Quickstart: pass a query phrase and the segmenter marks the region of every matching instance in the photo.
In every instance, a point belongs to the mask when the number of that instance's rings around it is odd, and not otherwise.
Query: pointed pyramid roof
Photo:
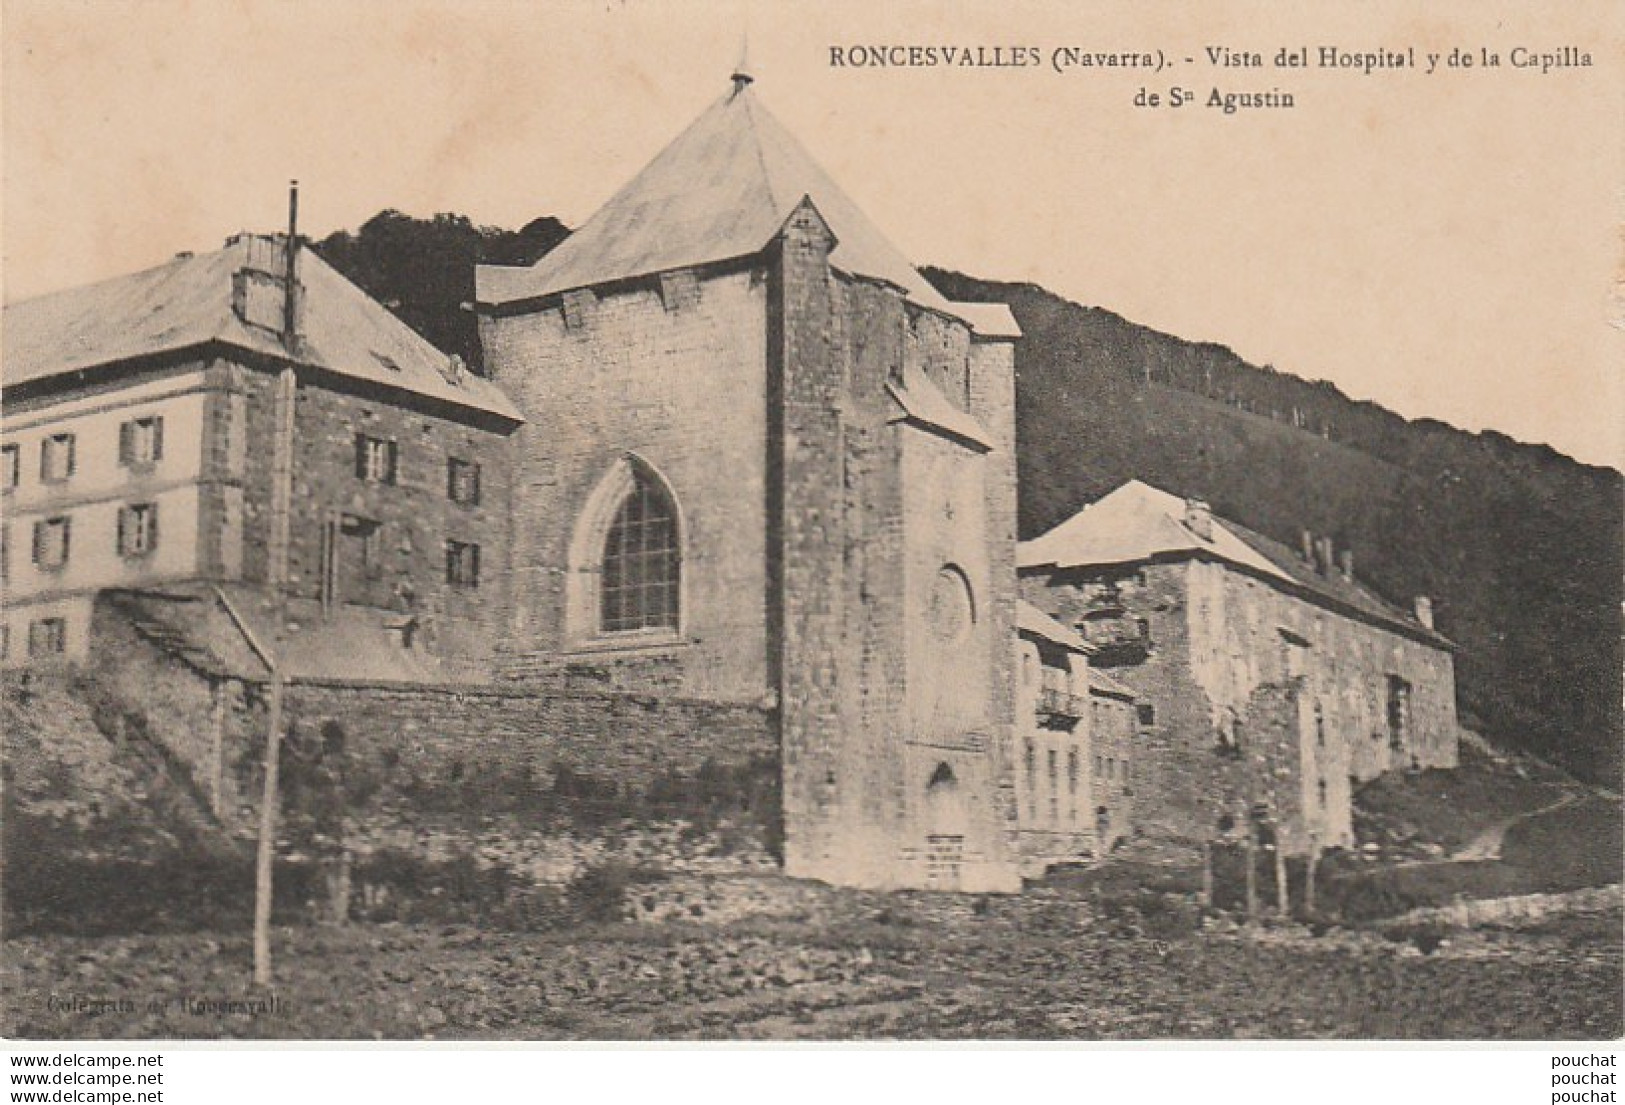
[[[769,244],[804,197],[810,198],[837,240],[830,263],[844,272],[896,284],[913,303],[966,319],[986,334],[1001,320],[972,319],[933,288],[759,101],[748,79],[736,78],[733,89],[711,106],[569,238],[530,268],[482,266],[477,271],[478,300],[489,305],[515,302],[634,277],[753,255]]]
[[[1252,568],[1262,574],[1290,582],[1290,577],[1240,539],[1223,519],[1213,518],[1210,537],[1203,538],[1184,524],[1185,499],[1132,479],[1042,535],[1018,546],[1018,566],[1025,567],[1055,566],[1060,568],[1136,562],[1171,553],[1202,552]]]

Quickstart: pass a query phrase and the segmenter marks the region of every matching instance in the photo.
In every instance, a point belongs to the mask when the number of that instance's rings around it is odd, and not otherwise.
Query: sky
[[[1590,463],[1625,465],[1625,299],[1620,293],[1625,167],[1625,6],[1611,3],[1192,0],[1145,3],[972,2],[519,2],[515,0],[0,0],[0,264],[7,302],[159,264],[178,250],[210,250],[235,230],[283,227],[288,178],[301,180],[301,230],[317,237],[391,207],[419,217],[446,210],[509,229],[546,214],[576,226],[725,89],[745,39],[759,97],[910,258],[994,279],[1023,280],[1185,338],[1227,344],[1241,355],[1400,411],[1543,443]],[[966,46],[1036,65],[854,67],[853,46]],[[1163,70],[1052,66],[1061,50],[1161,53]],[[1418,68],[1318,68],[1320,46],[1358,55],[1415,49]],[[1213,92],[1288,91],[1295,107],[1226,113],[1205,103]],[[1590,54],[1591,67],[1513,68],[1514,47],[1533,55]],[[1189,90],[1196,101],[1176,109],[1134,106],[1139,91]],[[1210,65],[1208,47],[1260,54],[1259,68]],[[1308,68],[1275,68],[1276,54],[1308,47]],[[1448,65],[1456,48],[1479,61],[1472,69]]]

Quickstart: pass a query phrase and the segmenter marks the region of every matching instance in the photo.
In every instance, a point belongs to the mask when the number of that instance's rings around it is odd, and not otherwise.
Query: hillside
[[[1464,720],[1498,739],[1550,758],[1584,776],[1617,785],[1620,768],[1621,657],[1618,616],[1625,573],[1621,475],[1494,432],[1470,434],[1432,420],[1409,421],[1373,403],[1353,401],[1335,387],[1248,364],[1225,347],[1189,342],[1130,322],[1111,312],[1070,303],[1036,286],[993,283],[955,273],[927,273],[951,299],[1009,302],[1026,334],[1017,351],[1022,535],[1035,536],[1127,478],[1139,478],[1178,493],[1205,496],[1218,511],[1295,547],[1303,527],[1333,537],[1338,547],[1354,549],[1357,573],[1401,604],[1414,594],[1433,595],[1440,628],[1460,645],[1458,680]]]
[[[1440,629],[1459,643],[1459,690],[1465,721],[1501,741],[1553,759],[1585,777],[1617,785],[1620,771],[1622,654],[1618,612],[1625,593],[1625,487],[1616,471],[1576,463],[1547,447],[1521,444],[1495,432],[1469,434],[1433,420],[1409,421],[1375,404],[1352,400],[1333,386],[1250,365],[1222,346],[1183,340],[1130,322],[1106,310],[1070,303],[1035,285],[1000,284],[937,269],[925,272],[951,299],[1009,302],[1026,334],[1017,351],[1022,536],[1034,536],[1124,480],[1137,477],[1175,492],[1204,496],[1221,513],[1293,546],[1306,527],[1355,552],[1357,573],[1401,604],[1417,593],[1434,597]],[[473,317],[459,306],[471,298],[474,262],[532,263],[569,233],[557,220],[541,217],[517,233],[475,226],[460,215],[418,220],[390,211],[315,244],[322,256],[392,308],[429,340],[480,365]]]

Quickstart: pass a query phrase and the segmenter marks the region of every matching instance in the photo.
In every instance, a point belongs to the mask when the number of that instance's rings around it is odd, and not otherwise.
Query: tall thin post
[[[1201,902],[1204,908],[1212,908],[1214,893],[1213,842],[1209,839],[1203,839],[1203,856]]]
[[[272,624],[267,729],[256,866],[254,929],[254,980],[261,986],[272,982],[270,930],[273,894],[273,869],[279,796],[279,767],[286,680],[284,639],[288,550],[291,533],[293,442],[297,380],[293,360],[298,354],[297,269],[297,180],[290,183],[288,232],[286,242],[284,281],[285,309],[283,339],[288,360],[278,376],[275,398],[267,577]]]
[[[1249,812],[1245,840],[1245,895],[1246,915],[1249,921],[1255,920],[1259,912],[1256,862],[1257,844],[1257,827]]]
[[[1316,872],[1320,855],[1320,848],[1317,834],[1311,834],[1309,852],[1306,863],[1304,898],[1304,907],[1306,915],[1313,917],[1316,911],[1315,894]]]
[[[1284,918],[1289,915],[1290,907],[1286,865],[1284,851],[1278,828],[1277,838],[1274,845],[1274,868],[1276,888],[1277,909],[1280,916]]]
[[[225,803],[224,790],[224,741],[227,713],[227,697],[230,693],[230,683],[224,679],[211,679],[211,750],[209,776],[211,810],[217,819],[223,819]]]
[[[273,886],[272,878],[279,788],[280,739],[285,682],[279,658],[273,665],[270,677],[267,738],[256,866],[254,933],[254,980],[258,985],[269,986],[272,980],[270,929]]]

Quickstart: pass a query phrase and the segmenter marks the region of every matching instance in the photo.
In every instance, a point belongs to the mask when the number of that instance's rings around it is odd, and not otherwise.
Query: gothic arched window
[[[601,567],[600,606],[600,631],[608,633],[654,628],[678,628],[680,563],[678,526],[675,506],[662,487],[644,473],[635,472],[632,485],[619,504],[607,531]]]

